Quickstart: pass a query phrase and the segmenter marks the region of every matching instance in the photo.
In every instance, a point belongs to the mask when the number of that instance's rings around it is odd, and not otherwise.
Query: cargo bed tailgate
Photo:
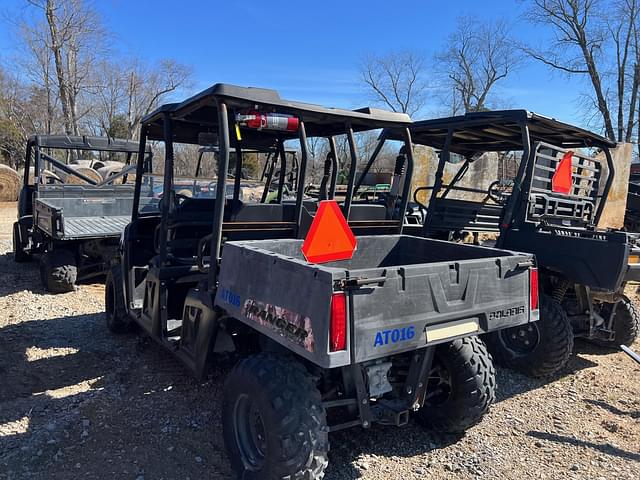
[[[530,315],[530,292],[529,267],[532,263],[529,256],[514,255],[509,257],[501,257],[422,265],[414,265],[392,269],[349,272],[356,277],[385,277],[380,283],[347,289],[351,300],[354,331],[355,360],[359,362],[375,358],[385,354],[414,349],[429,344],[440,343],[449,339],[474,333],[479,334],[526,323],[537,318]]]

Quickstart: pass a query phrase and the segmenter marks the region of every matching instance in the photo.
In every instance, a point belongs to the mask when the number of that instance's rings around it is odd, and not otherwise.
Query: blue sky
[[[358,64],[365,54],[407,49],[424,52],[428,59],[442,47],[458,16],[469,15],[479,20],[503,17],[509,20],[517,36],[535,41],[547,33],[520,21],[522,3],[516,0],[498,0],[414,1],[396,2],[373,0],[362,2],[326,0],[319,2],[252,1],[226,2],[211,0],[102,0],[94,2],[104,17],[105,26],[115,34],[115,45],[118,50],[151,59],[171,57],[194,67],[196,91],[218,82],[274,88],[288,98],[340,107],[355,108],[369,103],[358,78]],[[577,101],[579,93],[588,87],[583,80],[550,72],[546,67],[530,62],[501,86],[500,92],[511,107],[521,107],[574,123],[583,124]],[[0,57],[10,58],[14,41],[7,29],[0,28]],[[18,12],[25,0],[0,0],[6,11]],[[438,108],[435,98],[427,106],[427,114],[433,114]]]

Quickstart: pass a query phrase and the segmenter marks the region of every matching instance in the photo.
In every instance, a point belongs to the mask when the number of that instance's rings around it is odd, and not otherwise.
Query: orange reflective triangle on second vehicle
[[[324,263],[332,261],[350,259],[357,246],[357,241],[336,201],[332,200],[320,201],[317,212],[302,246],[302,252],[308,262],[315,263]]]
[[[552,191],[555,193],[559,193],[567,195],[571,193],[572,185],[572,165],[573,151],[567,151],[558,164],[552,178]]]

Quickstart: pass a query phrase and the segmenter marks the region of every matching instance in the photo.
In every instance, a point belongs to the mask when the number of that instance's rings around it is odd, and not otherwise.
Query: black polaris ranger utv
[[[597,228],[614,175],[614,167],[610,151],[616,144],[591,132],[522,110],[471,113],[461,116],[416,122],[410,127],[414,143],[434,147],[440,154],[434,183],[417,189],[414,196],[417,202],[421,192],[427,192],[426,219],[421,229],[424,236],[460,240],[472,235],[478,240],[481,233],[498,247],[534,253],[540,266],[541,320],[534,325],[502,330],[485,338],[495,359],[534,376],[550,375],[563,367],[571,355],[574,335],[616,347],[621,344],[630,345],[637,337],[640,324],[640,310],[624,293],[625,282],[638,277],[640,256],[630,254],[635,245],[633,237],[624,232]],[[478,185],[478,177],[465,185],[474,162],[482,162],[488,169],[494,161],[494,175],[486,178],[487,185]],[[600,150],[607,162],[603,162],[592,156]]]
[[[326,467],[330,432],[356,426],[369,428],[374,422],[404,426],[412,414],[426,424],[448,431],[462,431],[479,421],[494,398],[495,381],[492,360],[476,335],[515,325],[527,325],[538,316],[533,255],[403,235],[403,209],[352,202],[358,153],[355,132],[385,128],[402,132],[401,163],[406,163],[406,180],[399,190],[399,202],[406,207],[413,163],[407,116],[373,109],[349,111],[284,100],[275,91],[218,84],[181,103],[164,106],[142,120],[140,152],[148,141],[163,141],[166,154],[161,200],[139,160],[131,220],[122,238],[120,263],[108,275],[105,295],[107,326],[115,333],[128,331],[135,325],[175,355],[199,379],[222,352],[232,352],[240,359],[225,383],[222,414],[225,442],[231,462],[240,479],[322,478]],[[328,142],[330,164],[336,158],[335,137],[346,134],[351,152],[347,192],[340,208],[353,230],[361,234],[352,258],[320,264],[307,262],[300,248],[322,199],[335,208],[331,178],[321,184],[320,200],[304,198],[308,156],[307,137],[318,137]],[[270,202],[247,202],[241,190],[241,175],[235,174],[232,185],[227,185],[230,153],[236,152],[235,172],[241,172],[244,149],[274,148],[283,163],[285,142],[296,143],[300,153],[295,201],[283,199],[286,165],[280,163],[277,196]],[[184,143],[199,143],[216,136],[219,150],[217,174],[206,194],[179,195],[174,170],[174,150]]]
[[[73,290],[76,282],[104,275],[107,265],[116,254],[118,241],[124,227],[130,221],[133,196],[133,182],[124,183],[135,169],[138,142],[103,137],[44,135],[31,137],[27,143],[23,183],[18,202],[18,220],[13,226],[13,241],[14,257],[17,262],[28,261],[34,253],[41,253],[40,266],[43,285],[50,292],[59,293]],[[118,160],[123,168],[103,181],[96,170],[108,162],[114,165]],[[71,154],[84,159],[70,163]],[[144,161],[150,161],[149,149]]]

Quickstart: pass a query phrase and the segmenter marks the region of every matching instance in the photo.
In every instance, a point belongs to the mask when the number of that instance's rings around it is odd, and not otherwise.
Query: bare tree
[[[620,0],[612,4],[598,0],[532,0],[526,17],[536,24],[551,27],[555,39],[544,50],[525,46],[524,51],[535,59],[558,71],[571,75],[587,75],[591,83],[593,95],[593,103],[608,138],[619,141],[631,141],[635,118],[636,100],[640,83],[637,28],[639,5],[637,0]],[[631,60],[635,64],[630,68]]]
[[[458,114],[461,109],[467,112],[485,110],[494,93],[496,84],[505,79],[520,65],[522,55],[513,47],[507,23],[501,20],[490,23],[480,23],[469,17],[460,17],[456,29],[449,37],[445,50],[436,55],[436,61],[443,74],[445,91],[450,92],[450,106],[453,114]]]
[[[22,23],[22,30],[26,40],[30,45],[36,59],[43,69],[43,81],[50,81],[51,76],[55,79],[62,112],[65,134],[79,134],[79,121],[89,110],[79,111],[80,96],[96,86],[90,84],[92,68],[97,62],[103,50],[105,34],[99,15],[86,0],[26,0],[38,15]],[[51,75],[48,70],[51,64],[53,67]]]
[[[190,68],[170,59],[166,59],[154,66],[148,66],[138,61],[134,61],[127,75],[126,88],[126,98],[127,104],[125,112],[128,120],[129,138],[137,138],[137,128],[142,118],[160,105],[167,95],[181,88],[188,88],[191,84],[191,78],[192,72]]]
[[[128,138],[132,139],[137,138],[139,122],[142,118],[160,105],[173,92],[179,89],[189,88],[191,84],[191,69],[170,59],[162,60],[158,65],[149,65],[138,59],[116,64],[112,62],[104,61],[96,67],[96,91],[91,122],[105,132],[112,131],[115,122],[119,123],[124,122],[123,134]]]
[[[360,66],[360,74],[361,80],[367,87],[374,101],[396,112],[401,112],[413,115],[422,110],[426,103],[427,95],[427,84],[424,79],[426,64],[424,57],[416,52],[402,51],[380,56],[369,55]]]

